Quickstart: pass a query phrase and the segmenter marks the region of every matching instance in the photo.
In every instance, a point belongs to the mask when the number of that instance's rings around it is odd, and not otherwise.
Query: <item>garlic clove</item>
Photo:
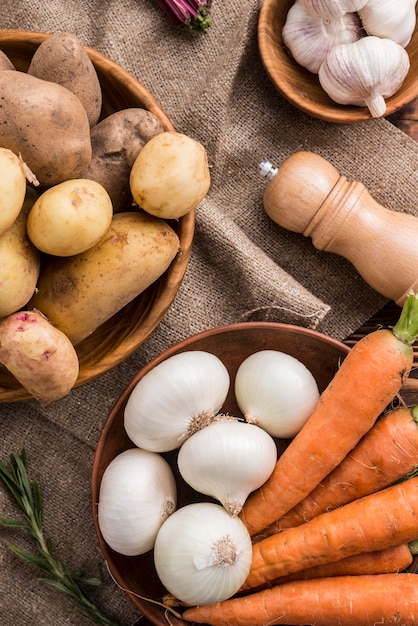
[[[416,0],[368,0],[367,4],[358,11],[365,31],[370,35],[391,39],[403,47],[405,47],[409,44],[416,26],[416,9],[415,11]]]
[[[301,65],[313,73],[317,73],[328,52],[334,45],[356,41],[361,37],[361,23],[357,13],[346,13],[340,17],[332,19],[326,19],[309,14],[300,0],[296,0],[289,10],[282,32],[283,41],[294,59]]]
[[[386,105],[385,98],[389,97],[398,91],[408,72],[410,65],[409,56],[403,47],[391,40],[372,36],[368,36],[351,43],[334,46],[328,53],[324,62],[321,66],[318,75],[321,86],[331,99],[340,104],[349,104],[368,107],[373,118],[382,117],[386,111]]]
[[[364,7],[368,0],[301,0],[306,12],[313,16],[319,17],[325,19],[334,19],[342,17],[346,13],[355,12]]]

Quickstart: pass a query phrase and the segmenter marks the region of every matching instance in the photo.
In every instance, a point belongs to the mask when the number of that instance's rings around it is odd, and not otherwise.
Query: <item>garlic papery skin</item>
[[[135,386],[127,402],[124,412],[124,424],[128,437],[139,447],[156,452],[164,452],[176,449],[194,432],[209,423],[216,417],[226,398],[231,383],[227,368],[217,356],[209,352],[192,350],[174,355],[161,362],[143,376]]]
[[[175,510],[177,496],[175,478],[169,465],[163,457],[158,454],[136,448],[132,448],[117,455],[105,469],[100,486],[98,506],[98,524],[103,538],[112,549],[125,556],[137,556],[152,549],[160,527]]]
[[[220,502],[231,516],[238,516],[249,494],[265,483],[272,473],[277,461],[277,449],[273,438],[266,432],[257,426],[236,420],[223,420],[211,424],[190,437],[179,450],[178,465],[181,476],[192,488],[203,494],[211,496]]]
[[[262,350],[251,355],[242,362],[237,371],[235,381],[235,395],[239,408],[248,422],[256,424],[274,437],[283,438],[290,438],[295,436],[306,422],[314,409],[319,399],[319,390],[315,378],[308,368],[300,361],[291,355],[277,350]]]
[[[335,46],[328,53],[324,62],[321,66],[318,75],[321,86],[331,99],[340,104],[349,104],[368,107],[372,118],[382,117],[386,111],[386,98],[396,93],[402,84],[408,72],[410,65],[409,56],[404,48],[390,39],[385,39],[373,36],[367,36],[353,43]]]
[[[346,13],[355,12],[361,9],[366,4],[367,0],[300,0],[307,13],[311,15],[325,19],[335,19],[341,17]]]
[[[289,10],[282,32],[283,41],[294,59],[301,65],[313,73],[317,73],[330,48],[337,44],[354,42],[362,36],[362,28],[360,20],[356,13],[346,13],[341,17],[328,20],[308,14],[300,0],[296,0]]]
[[[249,532],[239,518],[232,518],[219,504],[200,502],[180,507],[162,526],[157,536],[154,549],[154,563],[159,579],[169,592],[182,603],[194,605],[212,604],[229,598],[241,587],[249,573],[252,557],[252,545]]]
[[[415,0],[368,0],[367,4],[358,12],[364,28],[368,34],[384,38],[389,38],[405,48],[409,44],[416,26],[416,19]]]

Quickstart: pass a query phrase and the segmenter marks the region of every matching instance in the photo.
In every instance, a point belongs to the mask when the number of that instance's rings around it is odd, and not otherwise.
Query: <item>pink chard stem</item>
[[[170,18],[176,24],[186,25],[189,29],[195,32],[202,33],[210,26],[211,22],[209,15],[209,0],[155,0],[160,7]]]

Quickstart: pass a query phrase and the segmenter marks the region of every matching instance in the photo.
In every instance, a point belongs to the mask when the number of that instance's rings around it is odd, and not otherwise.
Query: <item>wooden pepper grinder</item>
[[[270,180],[263,197],[264,210],[274,222],[289,230],[311,238],[316,249],[338,254],[349,260],[368,284],[378,292],[402,306],[408,292],[418,288],[418,218],[412,215],[389,210],[375,201],[361,182],[348,182],[327,159],[313,153],[300,151],[295,153],[285,160],[280,168],[274,168],[268,160],[260,164],[260,172]]]

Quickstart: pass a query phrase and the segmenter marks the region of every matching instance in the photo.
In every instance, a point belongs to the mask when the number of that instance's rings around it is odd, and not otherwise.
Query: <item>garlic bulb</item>
[[[368,0],[367,4],[358,12],[361,19],[363,26],[368,34],[391,39],[403,47],[406,47],[410,41],[416,25],[416,9],[415,11],[416,0]]]
[[[361,37],[361,23],[357,13],[346,13],[340,17],[332,19],[326,19],[308,14],[300,0],[296,0],[288,12],[282,32],[283,41],[294,59],[301,65],[313,73],[317,73],[330,48],[337,44],[353,42]]]
[[[222,406],[229,390],[230,380],[228,371],[220,359],[213,354],[203,351],[187,351],[172,356],[161,362],[143,376],[132,391],[124,410],[124,425],[128,436],[138,447],[156,452],[164,452],[178,448],[188,436],[213,420]]]
[[[366,36],[356,42],[334,46],[328,53],[324,62],[321,66],[318,75],[321,86],[331,99],[340,104],[349,104],[368,107],[372,117],[377,118],[383,116],[386,111],[386,104],[385,99],[398,91],[408,72],[410,65],[409,56],[403,47],[391,40],[372,36]]]
[[[252,545],[249,533],[242,521],[238,518],[233,518],[218,504],[201,502],[184,506],[171,515],[162,526],[156,538],[154,550],[154,562],[158,577],[169,593],[185,604],[197,605],[210,604],[224,600],[236,593],[247,577],[250,569],[252,557]]]
[[[281,438],[289,438],[295,436],[307,420],[315,407],[319,399],[319,390],[314,376],[303,363],[294,357],[281,351],[269,350],[262,350],[251,355],[242,362],[237,371],[235,381],[235,394],[238,405],[246,420],[256,424],[272,435]]]
[[[362,8],[368,0],[300,0],[305,9],[310,15],[323,18],[324,19],[333,19],[341,17],[346,13],[355,12]]]
[[[176,484],[172,470],[163,457],[155,453],[134,448],[125,451],[116,456],[105,469],[100,486],[98,508],[98,524],[103,537],[110,547],[119,553],[128,556],[140,555],[152,549],[158,532],[162,524],[176,509]]]
[[[277,460],[277,450],[273,438],[266,432],[257,426],[236,420],[224,420],[209,425],[193,435],[182,445],[178,457],[178,465],[181,476],[196,491],[213,497],[219,501],[231,516],[235,516],[239,514],[248,495],[263,484],[271,475]]]

